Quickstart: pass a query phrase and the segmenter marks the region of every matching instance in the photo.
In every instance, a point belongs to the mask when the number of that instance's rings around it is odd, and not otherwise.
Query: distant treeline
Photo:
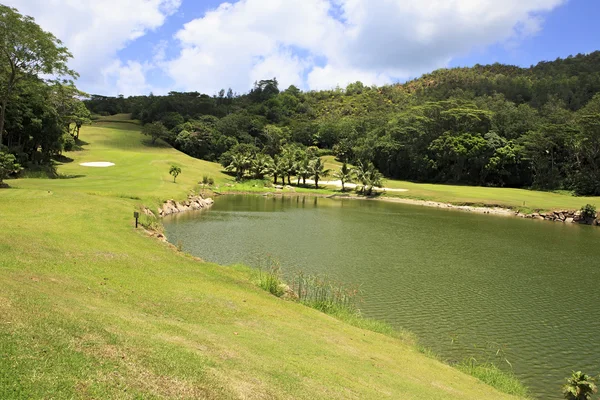
[[[172,92],[165,96],[104,97],[95,95],[85,103],[92,113],[107,115],[121,113],[131,113],[144,124],[160,122],[165,127],[163,139],[194,157],[226,163],[238,152],[252,157],[262,152],[276,158],[289,150],[316,146],[323,152],[332,152],[343,162],[372,164],[388,177],[413,181],[574,190],[577,194],[600,195],[600,52],[549,61],[527,68],[498,64],[468,68],[441,69],[404,84],[370,87],[358,82],[334,90],[303,92],[293,86],[281,91],[276,79],[259,81],[249,93],[241,95],[223,90],[212,96],[195,92]]]

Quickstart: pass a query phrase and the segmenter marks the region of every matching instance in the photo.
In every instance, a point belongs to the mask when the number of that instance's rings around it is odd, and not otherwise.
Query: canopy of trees
[[[48,32],[43,31],[31,17],[21,15],[17,10],[0,4],[0,153],[14,155],[17,164],[29,167],[33,165],[49,164],[52,157],[58,154],[64,149],[66,144],[70,146],[79,135],[79,128],[90,119],[90,113],[80,99],[85,94],[77,90],[70,79],[76,78],[77,74],[68,68],[67,63],[71,55],[58,39]]]
[[[238,177],[266,175],[260,163],[252,169],[244,159],[260,153],[269,156],[274,162],[273,175],[290,151],[315,146],[321,153],[334,153],[341,162],[374,166],[380,172],[389,177],[414,181],[573,190],[580,194],[600,195],[600,51],[522,68],[499,64],[439,70],[404,84],[370,87],[358,82],[334,90],[303,92],[293,86],[281,91],[276,79],[258,81],[248,94],[240,95],[224,90],[212,96],[195,92],[172,92],[165,96],[144,96],[109,98],[94,95],[86,104],[92,112],[102,114],[129,112],[146,124],[161,122],[169,132],[162,137],[181,150],[193,156],[230,165]],[[308,170],[308,166],[297,160],[297,170]]]

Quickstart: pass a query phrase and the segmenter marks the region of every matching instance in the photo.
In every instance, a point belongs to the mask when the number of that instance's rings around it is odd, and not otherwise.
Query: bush
[[[590,204],[587,204],[581,208],[581,214],[582,218],[588,219],[592,219],[596,217],[596,207]]]
[[[209,186],[213,186],[214,184],[215,183],[213,178],[211,177],[209,177],[208,180],[208,184]]]
[[[72,151],[74,148],[76,144],[75,140],[71,134],[70,133],[66,133],[62,135],[63,149],[65,151]]]

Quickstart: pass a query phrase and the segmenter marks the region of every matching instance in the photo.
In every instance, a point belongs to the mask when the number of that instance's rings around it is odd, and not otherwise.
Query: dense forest
[[[334,154],[339,160],[351,163],[372,164],[387,177],[414,181],[573,190],[579,194],[600,195],[600,51],[537,64],[529,68],[498,64],[468,68],[441,69],[406,83],[379,87],[368,87],[359,82],[331,90],[303,92],[293,86],[281,91],[276,79],[259,81],[247,94],[239,95],[223,90],[212,96],[195,92],[172,92],[165,96],[104,97],[95,95],[85,102],[92,113],[104,115],[130,113],[149,127],[145,130],[155,138],[160,137],[191,156],[229,165],[236,161],[240,175],[264,175],[251,172],[257,154],[265,154],[273,163],[272,171],[289,158],[287,171],[296,177],[308,150],[314,154]]]

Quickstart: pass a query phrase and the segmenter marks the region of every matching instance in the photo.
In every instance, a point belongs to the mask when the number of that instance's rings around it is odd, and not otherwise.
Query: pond
[[[181,243],[184,250],[206,260],[224,265],[242,263],[255,266],[268,255],[281,263],[284,272],[301,271],[328,276],[332,279],[361,286],[363,299],[361,310],[366,317],[384,320],[397,327],[408,329],[416,334],[420,342],[448,360],[460,360],[472,356],[481,361],[491,361],[505,369],[512,369],[531,390],[534,397],[546,399],[561,398],[561,385],[572,370],[582,370],[590,374],[600,373],[600,260],[597,255],[600,228],[470,213],[379,201],[293,197],[236,196],[220,196],[211,209],[198,213],[177,216],[164,220],[167,236],[172,243]]]

